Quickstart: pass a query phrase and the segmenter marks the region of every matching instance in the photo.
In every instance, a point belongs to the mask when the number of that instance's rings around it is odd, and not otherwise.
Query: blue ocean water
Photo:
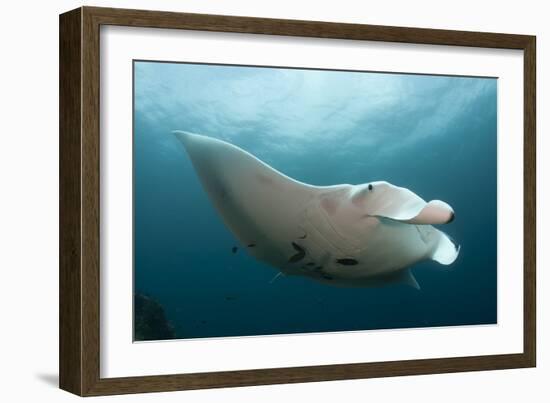
[[[490,324],[497,322],[497,79],[481,78],[231,66],[135,61],[134,70],[134,290],[149,295],[162,305],[179,338],[195,338],[460,325]],[[219,138],[241,147],[292,178],[316,185],[357,184],[380,180],[408,188],[426,200],[439,199],[448,202],[456,212],[455,221],[439,228],[461,244],[460,256],[450,267],[427,261],[411,267],[422,290],[402,285],[373,288],[339,288],[294,276],[282,276],[271,282],[277,271],[247,255],[242,248],[234,255],[231,248],[239,244],[223,223],[203,189],[185,151],[170,131],[180,129]]]

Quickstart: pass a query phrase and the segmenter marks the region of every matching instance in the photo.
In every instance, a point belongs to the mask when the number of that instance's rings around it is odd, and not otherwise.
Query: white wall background
[[[81,5],[79,1],[34,2],[21,0],[3,3],[1,31],[0,92],[1,111],[0,116],[0,268],[3,278],[0,282],[0,397],[5,402],[31,401],[52,402],[78,401],[76,397],[57,389],[58,341],[58,26],[58,14]],[[89,5],[315,20],[532,34],[538,37],[538,213],[538,368],[532,369],[300,384],[109,397],[101,401],[152,402],[161,398],[166,401],[227,402],[271,402],[305,400],[326,402],[344,399],[348,401],[395,401],[404,399],[423,402],[508,401],[546,402],[550,397],[547,381],[550,371],[550,352],[548,348],[550,317],[548,313],[550,286],[545,268],[550,264],[550,253],[545,245],[550,239],[548,212],[543,207],[549,203],[550,189],[545,174],[550,168],[550,141],[542,134],[550,130],[548,77],[544,71],[550,71],[550,27],[544,1],[526,0],[513,2],[466,0],[452,2],[430,1],[363,1],[341,0],[328,2],[291,0],[265,1],[229,0],[222,2],[210,0],[123,0],[117,1],[92,1]]]

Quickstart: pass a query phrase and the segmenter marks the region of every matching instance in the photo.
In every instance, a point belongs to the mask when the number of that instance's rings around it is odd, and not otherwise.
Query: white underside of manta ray
[[[444,202],[436,200],[427,202],[409,190],[381,181],[358,185],[315,186],[299,182],[279,172],[242,149],[221,140],[187,132],[173,132],[184,146],[205,190],[226,225],[252,256],[280,270],[281,274],[305,276],[324,283],[343,286],[375,286],[396,283],[404,283],[419,288],[409,268],[418,262],[430,259],[449,266],[457,258],[460,248],[445,234],[431,225],[451,222],[454,218],[453,209]]]

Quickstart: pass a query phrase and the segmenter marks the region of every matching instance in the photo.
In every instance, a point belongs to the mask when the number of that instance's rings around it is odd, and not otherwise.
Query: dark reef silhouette
[[[138,292],[134,296],[134,337],[135,341],[157,340],[175,339],[176,335],[174,328],[167,319],[163,308],[161,304],[149,296]]]

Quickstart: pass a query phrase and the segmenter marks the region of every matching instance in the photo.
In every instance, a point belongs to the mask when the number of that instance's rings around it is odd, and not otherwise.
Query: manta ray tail
[[[275,282],[282,274],[283,276],[283,273],[282,272],[278,272],[269,282],[269,284],[271,284]]]
[[[416,290],[420,290],[420,286],[410,269],[408,269],[403,273],[402,280],[403,283],[412,287],[416,289]]]

